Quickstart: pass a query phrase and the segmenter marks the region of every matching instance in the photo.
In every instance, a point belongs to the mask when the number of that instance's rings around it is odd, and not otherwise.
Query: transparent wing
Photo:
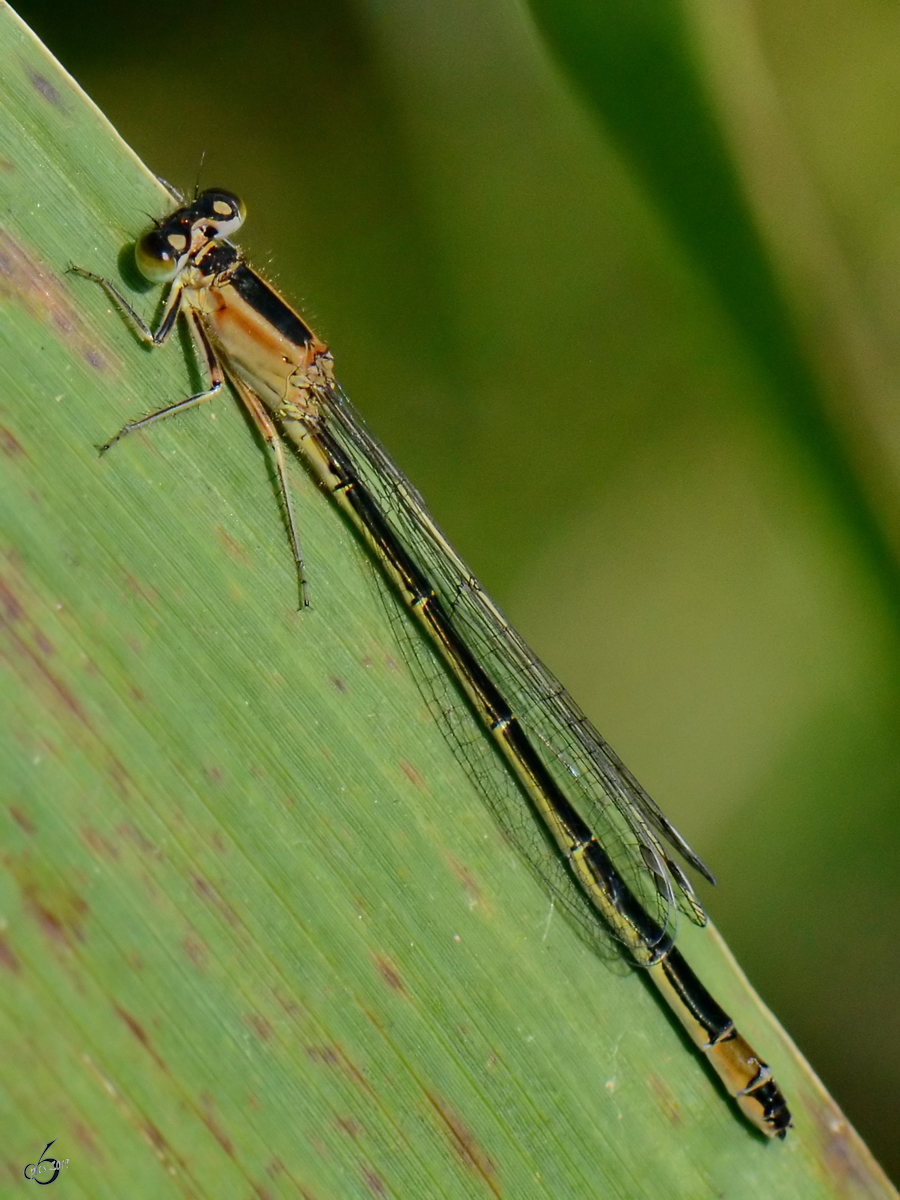
[[[428,706],[469,777],[482,796],[504,836],[513,844],[530,871],[574,924],[581,938],[596,952],[609,959],[609,930],[598,921],[597,910],[586,893],[579,887],[548,831],[534,818],[504,756],[485,731],[461,689],[456,684],[440,655],[379,571],[376,585],[400,646]]]
[[[706,917],[684,872],[669,851],[673,850],[711,882],[711,873],[585,716],[551,672],[535,656],[497,608],[436,526],[419,494],[368,430],[344,393],[337,388],[327,396],[322,418],[376,501],[393,532],[416,561],[440,599],[455,630],[476,655],[519,720],[533,746],[560,787],[580,812],[630,888],[667,938],[674,935],[678,907],[700,924]],[[535,866],[536,859],[523,844],[524,822],[534,822],[528,803],[507,770],[502,788],[497,774],[479,766],[479,785],[504,827]],[[565,899],[566,909],[584,926],[582,902]],[[557,896],[568,890],[557,877],[547,881]],[[465,758],[472,763],[471,747],[465,747]],[[512,816],[517,802],[522,818]],[[444,712],[452,727],[457,718]],[[572,881],[561,862],[562,875]]]

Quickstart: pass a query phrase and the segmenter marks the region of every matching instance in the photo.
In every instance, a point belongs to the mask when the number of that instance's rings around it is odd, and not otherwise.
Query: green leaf
[[[749,1129],[638,973],[609,969],[560,918],[498,830],[424,703],[356,538],[298,465],[292,473],[315,610],[298,614],[291,558],[264,457],[235,405],[224,402],[126,440],[101,460],[95,450],[122,422],[196,389],[197,371],[175,343],[156,353],[139,346],[97,288],[65,271],[73,263],[122,278],[137,308],[151,317],[159,297],[135,289],[122,250],[168,202],[164,191],[7,6],[0,8],[0,634],[3,807],[0,963],[4,1163],[11,1186],[52,1138],[69,1196],[145,1196],[821,1196],[891,1194],[866,1152],[710,931],[684,930],[683,950],[776,1071],[798,1122],[786,1143],[770,1144]]]

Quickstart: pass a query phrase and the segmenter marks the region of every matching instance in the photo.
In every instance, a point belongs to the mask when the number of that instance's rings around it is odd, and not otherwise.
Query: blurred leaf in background
[[[181,5],[21,0],[20,10],[149,164],[182,188],[218,183],[244,194],[253,217],[241,242],[333,344],[340,378],[478,574],[721,879],[709,908],[745,967],[885,1165],[900,1177],[895,1110],[900,1058],[897,1024],[900,813],[897,563],[900,461],[900,122],[900,12],[876,3],[566,3],[465,0],[451,7],[368,0],[330,4],[222,1],[197,36]]]

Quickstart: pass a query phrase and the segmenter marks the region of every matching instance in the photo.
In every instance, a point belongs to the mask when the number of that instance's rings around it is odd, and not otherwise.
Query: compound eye
[[[142,275],[150,282],[160,284],[173,281],[184,265],[190,250],[190,235],[181,228],[174,229],[163,227],[148,231],[135,245],[135,262]]]
[[[229,237],[244,223],[246,210],[241,200],[234,194],[223,190],[211,189],[200,194],[190,208],[194,220],[208,225],[207,236],[217,238]]]

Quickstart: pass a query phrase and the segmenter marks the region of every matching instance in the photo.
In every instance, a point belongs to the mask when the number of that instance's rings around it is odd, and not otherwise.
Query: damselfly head
[[[242,201],[232,193],[217,189],[210,189],[201,193],[185,211],[190,214],[194,224],[206,226],[204,233],[210,240],[228,237],[242,225],[246,216],[246,210]]]
[[[143,235],[135,245],[135,262],[142,275],[151,282],[161,284],[173,281],[184,266],[191,251],[193,224],[182,209]]]
[[[162,220],[155,223],[155,227],[143,235],[135,246],[136,265],[145,278],[156,284],[172,282],[185,267],[191,255],[199,250],[204,243],[227,238],[241,226],[245,218],[246,210],[241,200],[232,193],[217,189],[210,189],[201,193],[191,204],[183,206]]]

